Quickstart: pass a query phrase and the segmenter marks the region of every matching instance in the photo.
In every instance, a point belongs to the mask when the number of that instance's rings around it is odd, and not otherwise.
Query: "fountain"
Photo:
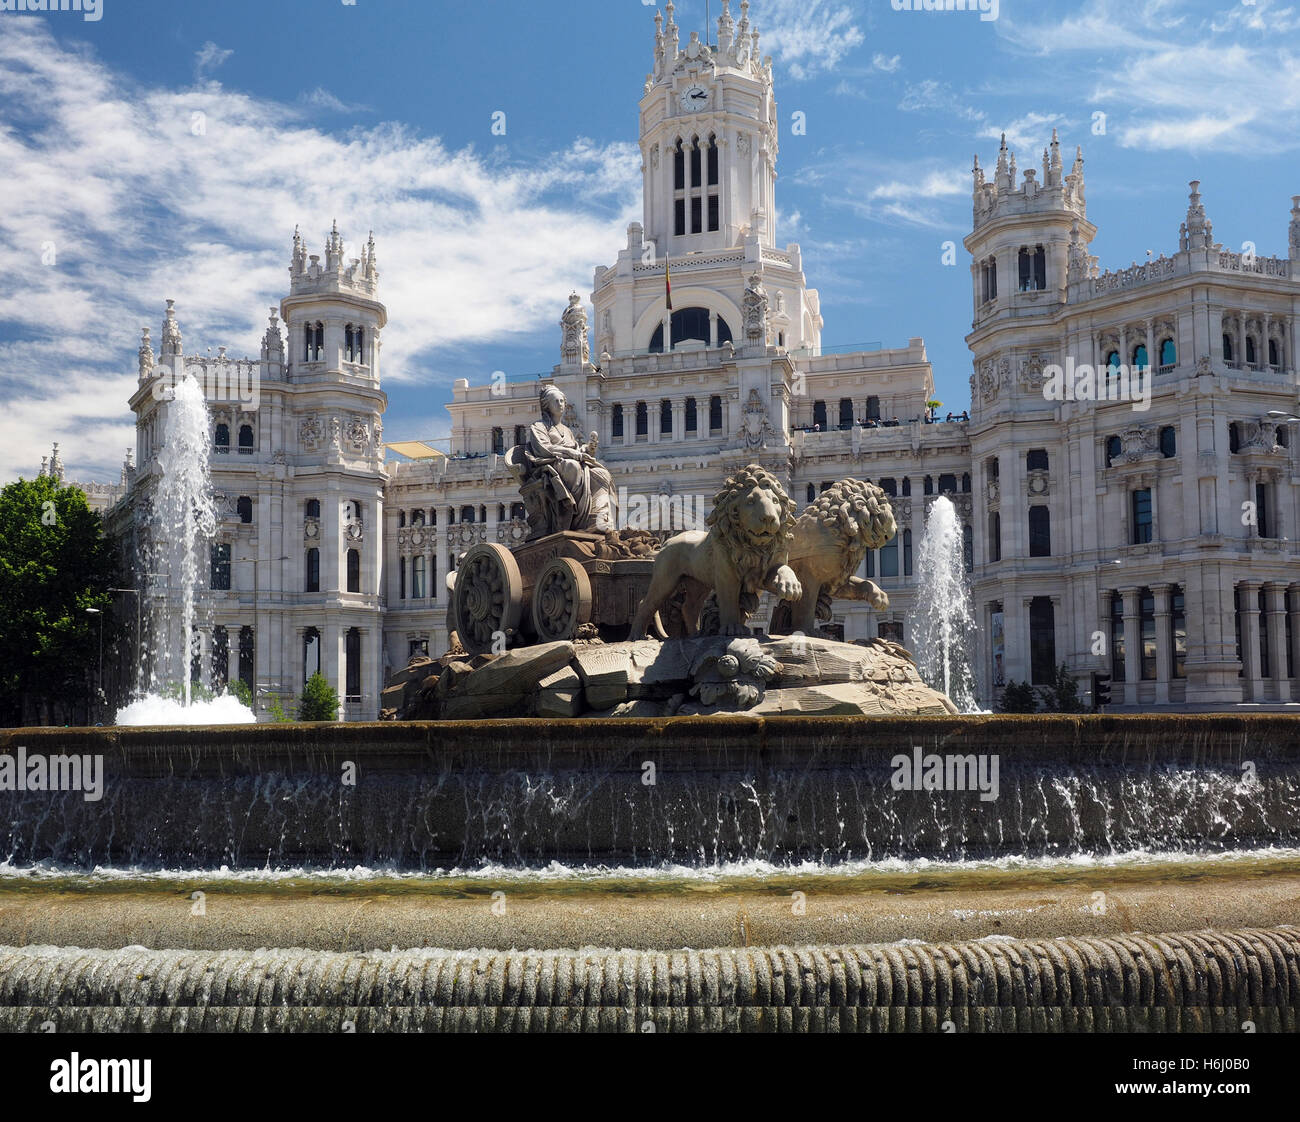
[[[907,622],[919,673],[926,683],[947,695],[962,713],[982,712],[975,695],[971,648],[976,629],[966,574],[962,528],[951,500],[941,495],[930,506],[918,555],[916,600]]]
[[[197,701],[192,698],[191,659],[196,635],[197,591],[204,572],[205,550],[215,531],[216,519],[209,467],[210,434],[208,410],[201,386],[189,375],[177,379],[167,411],[165,441],[158,454],[159,478],[153,495],[149,560],[149,630],[153,647],[148,692],[117,712],[117,725],[191,725],[252,723],[256,716],[230,694]],[[164,695],[164,691],[178,687],[179,697]]]

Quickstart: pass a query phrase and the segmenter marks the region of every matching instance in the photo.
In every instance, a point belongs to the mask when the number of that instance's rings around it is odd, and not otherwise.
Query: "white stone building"
[[[1141,707],[1290,701],[1300,590],[1289,575],[1300,530],[1300,473],[1295,462],[1297,315],[1300,311],[1300,197],[1293,201],[1288,258],[1244,257],[1215,245],[1195,186],[1177,254],[1103,274],[1086,250],[1097,229],[1087,220],[1081,153],[1066,175],[1055,138],[1041,169],[1018,174],[1005,144],[991,182],[976,165],[971,250],[974,299],[970,422],[928,419],[935,384],[923,342],[847,354],[823,354],[819,293],[806,285],[799,246],[777,247],[777,116],[772,69],[743,3],[738,23],[725,4],[712,47],[692,32],[684,44],[670,3],[656,21],[653,62],[639,102],[644,208],[612,264],[596,268],[589,306],[575,294],[561,317],[561,360],[547,379],[566,394],[575,431],[594,431],[620,494],[623,522],[666,533],[705,514],[726,474],[754,460],[776,473],[801,505],[838,478],[878,481],[894,499],[900,534],[862,567],[891,594],[888,612],[841,602],[834,621],[848,639],[884,634],[907,642],[914,564],[930,500],[949,493],[966,528],[978,623],[977,684],[986,703],[1009,678],[1044,681],[1062,661],[1086,687],[1092,673],[1116,673],[1112,701]],[[169,307],[159,362],[141,345],[137,463],[128,500],[148,494],[162,409],[150,389],[160,364],[181,360],[209,379],[258,372],[260,403],[213,400],[213,468],[226,507],[213,566],[213,625],[206,651],[267,695],[295,696],[317,665],[338,687],[350,719],[374,718],[383,677],[419,649],[439,654],[447,642],[447,575],[474,542],[520,543],[529,532],[505,454],[538,415],[539,379],[453,386],[450,454],[416,442],[388,446],[403,459],[384,464],[379,349],[387,312],[379,301],[374,244],[349,265],[336,229],[320,262],[295,233],[290,284],[254,361],[183,355],[174,311]],[[1052,400],[1051,367],[1152,366],[1150,410],[1126,401]]]

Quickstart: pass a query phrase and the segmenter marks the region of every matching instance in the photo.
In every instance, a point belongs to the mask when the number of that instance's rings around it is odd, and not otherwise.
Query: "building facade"
[[[1300,196],[1293,201],[1287,259],[1233,253],[1216,244],[1195,183],[1177,254],[1105,274],[1087,251],[1097,229],[1087,220],[1082,153],[1065,173],[1058,140],[1021,176],[1004,144],[991,180],[976,163],[972,233],[971,413],[960,421],[931,417],[934,376],[921,338],[884,350],[824,354],[819,294],[807,285],[799,245],[777,246],[776,188],[779,135],[773,71],[742,3],[738,22],[724,3],[713,44],[681,35],[671,2],[656,20],[652,65],[639,105],[644,210],[611,264],[596,268],[589,303],[573,294],[560,319],[560,360],[547,378],[453,385],[449,450],[413,443],[387,446],[400,457],[385,463],[379,354],[384,322],[373,241],[348,265],[335,228],[320,259],[294,234],[289,293],[273,311],[258,360],[186,355],[170,304],[158,360],[145,333],[136,396],[138,448],[117,523],[137,524],[149,491],[166,405],[152,387],[177,361],[211,382],[257,374],[258,404],[211,395],[213,476],[223,504],[211,576],[212,622],[204,636],[206,664],[249,681],[261,698],[294,696],[317,667],[337,685],[348,719],[375,718],[383,679],[416,652],[440,653],[448,644],[448,577],[475,542],[521,543],[529,531],[506,454],[538,416],[538,389],[552,383],[566,394],[570,428],[595,435],[619,493],[619,523],[666,534],[699,523],[727,474],[752,461],[774,472],[801,506],[841,477],[872,479],[892,497],[900,532],[861,569],[891,594],[889,610],[838,603],[833,625],[848,640],[880,635],[908,642],[917,557],[929,505],[947,494],[963,525],[977,619],[976,686],[987,705],[1010,679],[1047,683],[1061,662],[1087,687],[1094,672],[1114,675],[1113,702],[1137,707],[1290,702],[1300,639],[1300,587],[1291,576],[1300,524],[1300,474],[1295,463]]]

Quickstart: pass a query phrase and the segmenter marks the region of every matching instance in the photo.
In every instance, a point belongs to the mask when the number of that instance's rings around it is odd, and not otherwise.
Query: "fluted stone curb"
[[[820,1031],[1234,1031],[1296,1031],[1300,1024],[1300,927],[1036,940],[989,939],[971,943],[735,948],[667,953],[605,950],[516,952],[419,950],[349,954],[290,949],[243,951],[110,950],[44,947],[0,948],[0,1030],[36,1031],[49,1022],[59,1031],[546,1031],[801,1030]]]

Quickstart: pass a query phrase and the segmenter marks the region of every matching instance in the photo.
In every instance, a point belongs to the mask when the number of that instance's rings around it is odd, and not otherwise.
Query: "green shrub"
[[[1005,713],[1034,713],[1038,711],[1038,701],[1037,694],[1032,685],[1027,681],[1018,684],[1015,680],[1009,680],[1005,687],[998,711]]]
[[[337,693],[324,676],[316,672],[308,679],[299,704],[298,719],[305,722],[337,720],[340,705]]]
[[[254,711],[254,703],[251,689],[243,679],[237,678],[228,683],[228,692],[235,697],[245,706]]]

